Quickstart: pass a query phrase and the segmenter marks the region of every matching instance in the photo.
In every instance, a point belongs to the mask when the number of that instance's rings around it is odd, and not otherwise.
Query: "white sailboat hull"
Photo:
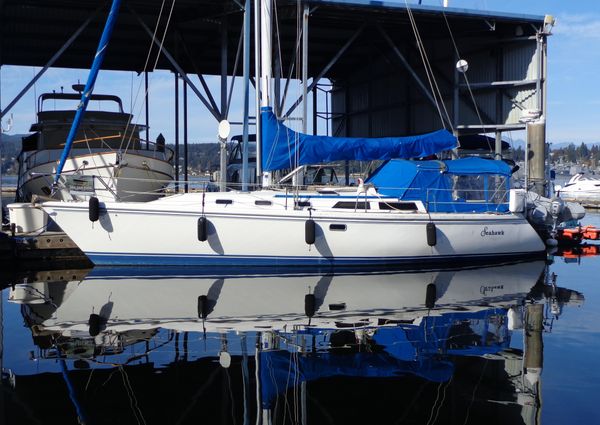
[[[304,298],[307,293],[314,293],[316,302],[312,326],[337,327],[336,322],[359,323],[363,326],[376,325],[379,317],[389,320],[413,319],[426,315],[439,315],[460,306],[462,311],[477,311],[494,307],[503,307],[520,304],[537,281],[544,268],[544,262],[533,262],[496,267],[454,271],[435,271],[416,273],[401,273],[342,275],[223,275],[205,276],[165,275],[159,270],[157,275],[125,276],[103,275],[89,276],[82,281],[70,281],[54,298],[52,289],[42,282],[13,289],[8,297],[10,301],[28,305],[37,330],[72,333],[77,331],[87,333],[89,316],[93,313],[100,314],[106,322],[106,331],[121,332],[132,330],[163,328],[180,330],[212,331],[232,329],[242,331],[271,328],[277,329],[306,324]],[[204,322],[198,316],[198,296],[207,296],[212,305]],[[426,293],[429,283],[436,286],[435,309],[426,306]],[[32,295],[22,296],[28,291]]]
[[[143,204],[131,203],[107,203],[103,205],[98,222],[91,222],[88,217],[88,204],[83,202],[51,202],[43,204],[44,209],[96,265],[125,265],[290,266],[375,266],[451,264],[458,262],[495,262],[505,259],[522,259],[539,257],[545,250],[543,242],[521,214],[461,213],[428,213],[424,211],[386,211],[376,209],[380,196],[368,197],[372,206],[369,210],[335,209],[330,206],[344,197],[311,197],[311,208],[292,209],[293,198],[275,190],[250,193],[199,193],[174,196]],[[315,244],[307,244],[305,240],[305,224],[309,217],[315,221]],[[199,241],[198,222],[203,215],[207,220],[207,241]],[[432,247],[428,242],[426,226],[432,222],[436,227],[436,242]],[[272,203],[266,206],[257,206],[256,201]],[[345,198],[355,200],[357,196]]]

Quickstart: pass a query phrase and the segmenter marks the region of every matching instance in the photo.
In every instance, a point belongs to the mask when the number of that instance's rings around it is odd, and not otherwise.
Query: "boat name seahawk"
[[[489,230],[487,226],[481,231],[481,237],[492,236],[497,236],[504,235],[504,230]]]
[[[480,288],[480,293],[485,296],[489,293],[492,292],[492,293],[496,290],[502,290],[504,289],[504,285],[482,285]]]

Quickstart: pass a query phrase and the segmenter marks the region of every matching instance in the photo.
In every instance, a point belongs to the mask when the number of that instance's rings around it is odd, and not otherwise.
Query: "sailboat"
[[[457,139],[446,130],[414,136],[371,139],[312,136],[293,131],[278,120],[269,104],[271,71],[269,42],[261,46],[261,131],[258,146],[263,175],[262,189],[251,192],[207,192],[178,194],[146,203],[102,202],[92,198],[89,202],[46,202],[42,207],[96,265],[180,265],[258,267],[372,267],[493,262],[545,256],[545,245],[524,216],[524,193],[510,190],[508,165],[501,161],[469,159],[462,160],[409,162],[410,159],[429,157],[457,147]],[[379,177],[353,187],[334,189],[327,187],[308,191],[272,185],[272,171],[337,160],[383,160],[388,162],[376,173]],[[270,40],[271,22],[264,18],[261,23],[262,40]],[[400,179],[391,178],[398,166],[405,168]],[[474,178],[479,186],[460,184]],[[262,7],[272,7],[268,1]]]
[[[41,335],[59,332],[65,336],[89,338],[89,334],[105,334],[166,329],[196,332],[251,332],[259,329],[281,332],[297,327],[310,326],[329,329],[378,326],[383,323],[394,324],[418,317],[435,316],[458,311],[474,313],[489,309],[521,304],[543,275],[545,264],[543,260],[490,267],[449,270],[430,270],[417,272],[277,274],[222,273],[208,274],[199,269],[189,271],[166,268],[125,270],[117,268],[99,268],[61,275],[62,280],[32,282],[16,285],[9,291],[8,302],[24,305],[22,312],[28,324],[35,325],[35,332]],[[96,319],[100,325],[99,329],[93,329]]]
[[[409,403],[417,381],[430,389],[420,396],[430,407],[441,395],[438,384],[454,385],[456,395],[449,405],[470,411],[472,394],[479,384],[478,377],[489,368],[500,371],[485,382],[494,391],[478,402],[484,416],[503,399],[518,412],[539,405],[538,388],[530,378],[542,372],[542,333],[530,325],[544,319],[544,306],[557,318],[565,306],[580,306],[584,295],[549,283],[544,261],[485,268],[402,273],[310,274],[203,274],[202,270],[140,268],[126,271],[115,268],[95,268],[85,277],[82,272],[65,271],[13,286],[7,297],[9,305],[18,306],[33,341],[29,349],[17,350],[19,363],[10,372],[18,390],[54,388],[65,380],[71,393],[50,391],[47,396],[58,411],[101,420],[107,405],[113,406],[122,419],[131,409],[119,374],[126,379],[145,417],[181,417],[188,421],[223,422],[207,405],[214,405],[222,394],[237,417],[284,417],[277,406],[301,404],[308,408],[307,396],[326,405],[341,398],[331,388],[353,385],[361,389],[361,400],[372,392],[381,400],[381,386],[395,384],[394,398],[377,409],[366,409],[369,417],[383,409],[390,411],[380,416],[396,418],[399,399]],[[417,424],[430,417],[431,408],[419,409]],[[160,400],[172,400],[173,410],[165,413]],[[523,335],[523,351],[513,347]],[[179,406],[195,406],[195,410],[180,412]],[[344,410],[348,405],[346,396],[338,402]],[[35,361],[20,366],[26,356]],[[85,390],[95,397],[81,397]],[[224,391],[230,384],[233,392]],[[383,418],[375,423],[390,422]]]

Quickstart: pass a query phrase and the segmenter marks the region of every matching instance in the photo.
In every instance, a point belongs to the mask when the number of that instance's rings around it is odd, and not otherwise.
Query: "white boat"
[[[538,257],[545,254],[545,245],[523,215],[523,203],[514,202],[511,212],[508,201],[510,168],[504,163],[476,158],[446,161],[392,161],[380,169],[365,186],[335,189],[328,187],[309,192],[268,189],[252,192],[210,192],[179,194],[146,203],[105,202],[96,211],[85,202],[45,202],[42,207],[96,265],[128,265],[291,266],[380,266],[449,264],[479,262],[491,262]],[[384,186],[386,174],[394,174],[399,167],[403,169],[403,181],[396,187]],[[486,189],[473,190],[473,181],[485,182]],[[512,196],[523,196],[520,192],[511,189]],[[420,187],[425,180],[427,187]]]
[[[459,262],[490,262],[539,257],[545,254],[545,245],[524,216],[524,192],[515,192],[509,209],[510,167],[502,161],[467,158],[449,161],[399,161],[395,159],[425,158],[457,147],[457,138],[445,129],[417,136],[376,138],[340,138],[308,135],[295,132],[278,120],[270,106],[271,52],[271,19],[261,19],[261,45],[260,136],[257,142],[257,156],[262,174],[262,190],[252,192],[198,193],[180,194],[146,203],[114,202],[47,202],[41,206],[96,265],[128,265],[273,266],[348,267],[447,264],[455,265]],[[298,187],[276,189],[272,184],[272,172],[346,160],[386,160],[366,184],[340,190],[326,187],[312,191],[300,191]],[[270,2],[262,2],[263,14],[270,16]],[[228,131],[219,132],[220,138],[226,140]]]
[[[546,264],[542,261],[483,268],[413,272],[308,275],[234,274],[210,274],[186,273],[176,269],[137,269],[133,270],[95,269],[86,277],[65,272],[66,280],[59,282],[35,282],[13,286],[8,296],[9,302],[26,305],[22,312],[38,334],[59,332],[65,336],[89,336],[90,315],[100,315],[102,324],[100,331],[104,334],[165,329],[181,331],[212,332],[269,330],[280,331],[308,324],[305,294],[314,295],[314,310],[310,318],[312,326],[323,328],[347,328],[346,324],[361,323],[357,327],[366,327],[452,312],[475,312],[497,307],[504,308],[521,305],[542,275]],[[198,298],[206,297],[204,310]]]
[[[600,203],[600,178],[592,176],[582,173],[578,173],[572,177],[564,186],[556,186],[555,189],[556,193],[562,198],[567,200],[583,202],[589,201],[593,202]]]
[[[47,275],[38,281],[13,286],[8,295],[8,303],[17,303],[37,348],[19,351],[36,362],[36,373],[23,373],[17,366],[10,370],[18,388],[42,387],[47,380],[66,380],[77,395],[86,390],[113,404],[122,402],[122,381],[113,379],[116,373],[131,381],[141,410],[148,418],[157,396],[162,401],[174,391],[164,382],[173,379],[181,386],[199,388],[209,401],[221,393],[229,399],[222,380],[213,380],[217,373],[232,380],[232,389],[244,383],[245,393],[258,397],[255,405],[236,395],[236,412],[247,408],[248,416],[276,417],[284,398],[292,406],[304,383],[336,380],[330,389],[358,380],[358,387],[377,390],[385,378],[411,390],[416,379],[429,383],[469,383],[468,391],[456,391],[463,406],[469,406],[480,375],[494,366],[496,381],[485,384],[508,391],[515,409],[539,407],[538,388],[529,383],[533,373],[541,374],[542,331],[512,332],[543,318],[543,303],[550,306],[546,313],[559,317],[555,306],[582,305],[582,294],[545,283],[544,261],[477,269],[407,273],[339,275],[270,275],[200,274],[179,269],[133,269],[95,268],[85,279],[69,270],[55,274],[60,281],[47,282]],[[432,384],[424,396],[434,404],[441,393]],[[485,396],[492,408],[507,396]],[[189,392],[198,405],[205,402],[196,392]],[[62,392],[53,404],[69,403]],[[389,408],[397,411],[396,396]],[[430,411],[417,423],[425,423]],[[206,412],[199,412],[199,419],[206,418]],[[308,387],[314,397],[316,387]],[[348,406],[344,398],[339,406]]]
[[[174,169],[172,164],[173,152],[165,146],[163,137],[159,136],[156,143],[140,139],[140,133],[145,127],[132,122],[132,115],[123,111],[122,102],[118,96],[95,94],[90,97],[97,109],[87,110],[77,132],[73,146],[64,168],[61,181],[69,190],[52,191],[53,178],[75,115],[75,109],[48,109],[48,105],[58,103],[59,108],[64,108],[65,102],[81,100],[81,93],[46,93],[39,96],[37,117],[38,121],[30,127],[33,134],[24,138],[22,151],[19,156],[18,202],[29,202],[35,194],[43,199],[52,196],[59,200],[84,199],[94,196],[101,200],[149,201],[164,195],[164,190],[173,179]],[[83,85],[73,85],[74,90],[83,91]]]

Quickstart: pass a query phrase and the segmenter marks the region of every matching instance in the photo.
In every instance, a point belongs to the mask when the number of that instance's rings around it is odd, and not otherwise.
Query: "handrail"
[[[81,100],[81,93],[44,93],[39,96],[38,101],[38,113],[43,111],[43,105],[44,101],[49,100]],[[96,101],[111,101],[117,103],[120,113],[124,113],[122,101],[118,96],[114,95],[96,94],[92,94],[89,100]]]

